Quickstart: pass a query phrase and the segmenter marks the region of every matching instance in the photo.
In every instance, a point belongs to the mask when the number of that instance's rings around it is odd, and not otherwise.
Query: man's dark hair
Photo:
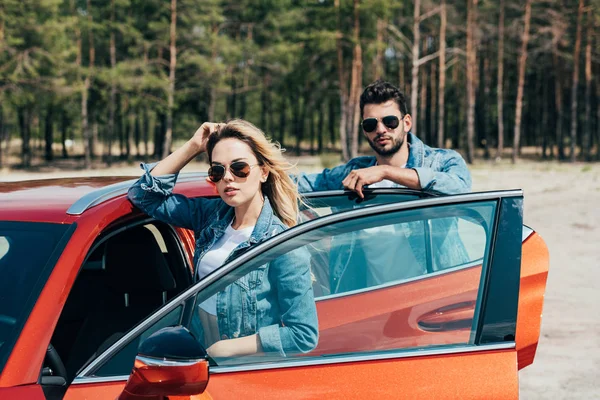
[[[380,80],[377,80],[366,87],[360,98],[360,106],[361,118],[363,115],[364,106],[368,104],[380,104],[392,99],[394,100],[403,116],[409,113],[408,112],[406,97],[400,90],[388,82]]]

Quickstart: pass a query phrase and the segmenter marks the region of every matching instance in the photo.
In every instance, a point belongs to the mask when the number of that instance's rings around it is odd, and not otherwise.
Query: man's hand
[[[344,180],[342,183],[345,188],[355,191],[361,198],[365,198],[362,191],[363,186],[380,182],[386,178],[386,166],[380,165],[375,166],[362,169],[352,170]]]
[[[209,137],[213,133],[218,129],[220,124],[216,123],[209,122],[205,122],[198,128],[194,135],[192,139],[199,151],[199,153],[206,151],[206,145]]]

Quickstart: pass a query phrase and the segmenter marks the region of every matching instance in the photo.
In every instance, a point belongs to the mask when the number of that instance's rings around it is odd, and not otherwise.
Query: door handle
[[[423,315],[418,321],[418,325],[422,330],[430,332],[440,332],[466,329],[471,327],[475,308],[475,301],[467,301],[442,307]]]

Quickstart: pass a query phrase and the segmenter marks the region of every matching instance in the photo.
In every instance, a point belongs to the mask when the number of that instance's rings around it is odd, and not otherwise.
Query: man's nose
[[[378,121],[376,132],[379,133],[385,133],[389,130],[388,129],[382,121]]]

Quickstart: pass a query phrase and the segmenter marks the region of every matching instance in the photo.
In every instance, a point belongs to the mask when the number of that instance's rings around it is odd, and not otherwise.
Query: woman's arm
[[[263,351],[268,354],[277,354],[283,357],[290,354],[306,353],[314,349],[318,342],[318,321],[310,270],[310,255],[306,248],[302,247],[279,257],[269,265],[269,277],[276,288],[277,299],[281,316],[281,323],[259,328],[258,334]]]
[[[198,230],[205,219],[202,212],[205,207],[199,204],[210,200],[204,199],[190,199],[182,195],[174,195],[172,192],[176,182],[179,171],[196,156],[205,150],[208,137],[216,128],[218,124],[204,123],[188,142],[157,164],[141,164],[146,173],[128,190],[128,196],[132,203],[147,214],[161,221],[188,229]]]

